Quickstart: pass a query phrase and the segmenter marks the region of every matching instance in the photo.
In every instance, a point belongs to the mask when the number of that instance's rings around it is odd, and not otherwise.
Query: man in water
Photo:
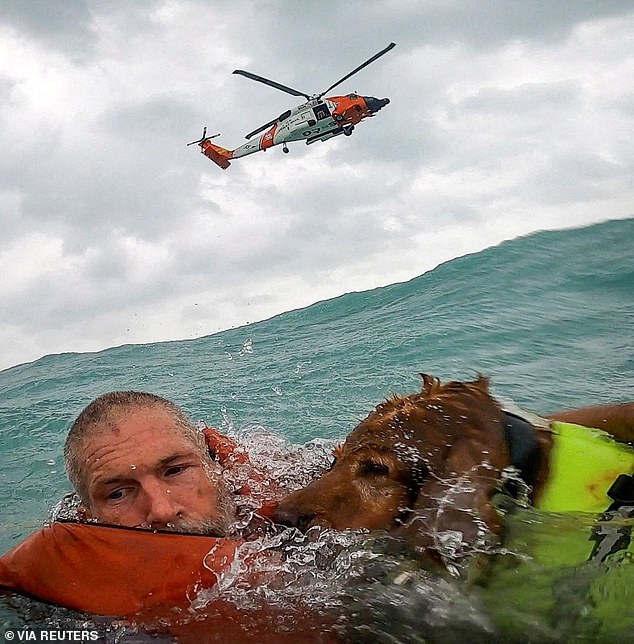
[[[106,393],[89,404],[78,416],[69,432],[63,452],[68,476],[82,502],[76,520],[54,520],[0,557],[0,593],[12,592],[83,612],[131,618],[154,624],[156,617],[186,614],[198,593],[212,589],[234,561],[238,570],[252,561],[250,549],[243,557],[241,548],[264,532],[268,519],[260,530],[259,521],[275,506],[259,505],[258,510],[241,517],[240,534],[232,533],[236,511],[234,491],[225,482],[223,470],[248,462],[245,452],[235,449],[234,442],[210,429],[199,431],[176,404],[153,394],[130,391]],[[268,480],[258,468],[248,467],[249,481],[260,482],[265,490]],[[236,493],[249,495],[248,502],[259,502],[247,482]]]
[[[80,413],[69,431],[64,450],[65,463],[68,476],[82,502],[80,511],[84,518],[121,526],[225,536],[236,514],[233,499],[222,476],[220,466],[211,459],[202,434],[191,422],[180,407],[165,399],[149,393],[125,391],[104,394],[93,401]]]

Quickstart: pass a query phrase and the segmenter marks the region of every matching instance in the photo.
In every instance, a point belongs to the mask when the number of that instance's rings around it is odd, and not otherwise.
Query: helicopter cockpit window
[[[291,113],[291,110],[287,110],[278,117],[278,121],[280,122],[290,117]]]
[[[325,103],[320,103],[313,108],[313,111],[317,120],[321,120],[330,117],[330,111]]]
[[[348,96],[349,99],[351,100],[355,100],[360,97],[355,93],[350,93]]]

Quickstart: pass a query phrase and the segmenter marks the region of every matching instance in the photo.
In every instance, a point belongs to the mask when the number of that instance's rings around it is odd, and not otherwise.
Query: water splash
[[[251,338],[247,338],[249,339],[245,340],[239,352],[239,356],[243,357],[246,355],[253,354],[254,352],[253,345],[253,341]]]
[[[603,563],[585,562],[592,544],[587,540],[596,523],[592,517],[544,516],[520,501],[501,500],[496,507],[504,515],[507,528],[504,545],[490,540],[482,524],[475,543],[465,544],[462,533],[428,527],[446,561],[454,566],[455,578],[431,567],[400,540],[386,533],[313,529],[304,534],[294,529],[277,526],[257,516],[260,503],[306,485],[330,466],[335,441],[316,440],[299,447],[259,425],[249,425],[232,433],[248,453],[252,465],[229,466],[223,475],[234,491],[248,485],[251,495],[238,495],[240,518],[232,528],[237,533],[259,526],[255,536],[245,543],[212,588],[192,588],[189,611],[171,614],[155,625],[159,632],[202,620],[212,631],[221,606],[230,606],[246,625],[251,619],[270,632],[296,633],[308,616],[320,624],[320,632],[334,632],[345,641],[407,643],[415,641],[438,642],[502,642],[520,638],[528,641],[565,642],[572,633],[582,639],[589,633],[618,633],[617,641],[629,640],[634,624],[622,610],[609,622],[608,632],[600,612],[634,602],[630,582],[634,565],[630,552]],[[96,624],[109,642],[144,641],[145,631],[139,625],[108,620]],[[469,480],[457,477],[447,483],[440,507],[449,507],[457,498],[468,499],[472,490]],[[68,494],[52,510],[50,520],[77,519],[78,497]],[[51,619],[65,629],[82,617],[57,608]],[[517,472],[509,468],[502,477],[527,492]],[[581,556],[571,557],[570,538],[576,538]],[[266,477],[256,476],[259,464],[266,468]],[[476,508],[465,509],[477,522]],[[270,622],[271,610],[281,618]]]

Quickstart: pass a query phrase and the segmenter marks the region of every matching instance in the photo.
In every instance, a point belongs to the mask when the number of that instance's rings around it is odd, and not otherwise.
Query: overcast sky
[[[570,227],[634,215],[634,7],[631,0],[496,0],[358,0],[309,2],[264,0],[159,0],[108,2],[97,0],[1,0],[0,13],[0,370],[50,353],[97,350],[123,344],[196,337],[262,319],[330,297],[410,279],[447,260],[535,230]],[[243,143],[245,134],[299,103],[298,99],[230,72],[243,68],[311,94],[321,91],[392,41],[397,47],[332,92],[390,97],[391,104],[356,128],[354,135],[312,145],[293,143],[287,156],[279,147],[235,161],[226,172],[185,144],[201,135],[203,124],[223,135],[214,142],[232,149]]]

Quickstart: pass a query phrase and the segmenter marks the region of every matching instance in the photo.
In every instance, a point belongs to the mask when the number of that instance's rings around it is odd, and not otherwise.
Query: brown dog
[[[548,456],[552,443],[550,433],[504,412],[489,393],[489,380],[481,375],[473,382],[451,382],[444,384],[432,376],[423,374],[423,391],[403,397],[394,397],[379,405],[351,433],[343,445],[336,448],[334,465],[321,478],[282,499],[273,517],[276,522],[305,529],[312,527],[385,529],[401,534],[419,548],[452,555],[501,530],[500,520],[490,501],[498,488],[503,469],[512,464],[519,465],[532,488],[532,501],[538,497],[548,474]],[[613,429],[621,441],[633,438],[632,404],[558,413],[553,418]],[[509,448],[508,432],[518,435],[515,447]]]

